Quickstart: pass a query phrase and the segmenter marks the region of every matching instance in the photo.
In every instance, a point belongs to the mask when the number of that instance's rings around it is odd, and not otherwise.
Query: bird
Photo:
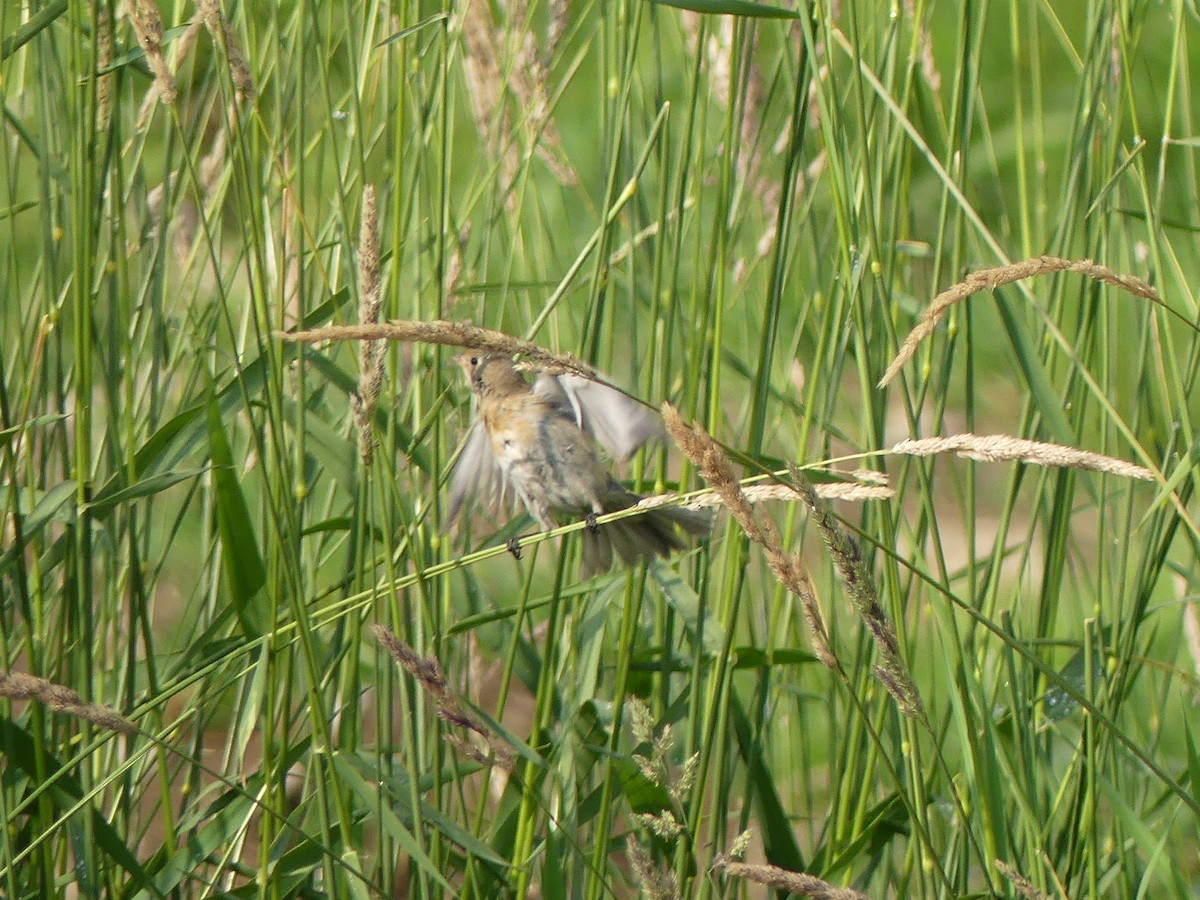
[[[647,441],[664,433],[659,416],[617,390],[574,374],[552,375],[542,371],[531,384],[506,355],[470,352],[457,356],[476,399],[477,414],[450,479],[448,522],[453,522],[467,500],[476,497],[494,505],[510,488],[535,520],[548,532],[557,526],[556,518],[587,521],[588,527],[582,534],[581,574],[587,578],[611,569],[615,553],[628,565],[672,553],[685,546],[675,526],[692,535],[705,535],[711,527],[712,513],[678,507],[661,507],[599,526],[595,517],[628,508],[643,499],[616,480],[596,444],[622,462]],[[519,556],[516,540],[509,541],[509,549]]]

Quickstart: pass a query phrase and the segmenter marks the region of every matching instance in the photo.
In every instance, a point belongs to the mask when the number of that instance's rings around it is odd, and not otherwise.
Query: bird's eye
[[[469,361],[471,366],[477,366],[479,363],[479,358],[475,356],[472,356]]]

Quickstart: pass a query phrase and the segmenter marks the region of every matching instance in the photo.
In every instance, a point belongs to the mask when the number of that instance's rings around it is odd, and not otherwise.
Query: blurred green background
[[[748,830],[745,858],[875,896],[1194,896],[1199,802],[1194,708],[1200,659],[1192,492],[1197,341],[1196,8],[1186,2],[823,2],[791,8],[718,0],[593,3],[9,2],[0,5],[0,329],[0,642],[7,671],[33,673],[127,716],[141,731],[120,737],[71,706],[12,688],[0,738],[0,894],[163,896],[764,896],[766,871],[725,868],[721,856]],[[925,709],[905,718],[874,673],[880,654],[809,518],[791,501],[759,504],[811,575],[841,668],[817,664],[799,604],[728,515],[708,538],[669,562],[579,581],[577,536],[553,536],[511,559],[502,538],[534,529],[519,511],[445,523],[445,481],[472,410],[450,347],[389,343],[365,457],[353,408],[362,366],[358,343],[286,344],[276,332],[360,321],[365,188],[376,191],[383,319],[462,320],[578,355],[653,407],[669,400],[723,444],[748,476],[799,463],[819,482],[862,465],[887,474],[894,498],[833,506],[855,538]],[[875,385],[929,300],[973,271],[1043,254],[1094,261],[1153,284],[1159,303],[1068,272],[1029,279],[960,302],[888,388]],[[889,454],[900,439],[964,433],[1005,434],[1100,452],[1151,468],[1151,484],[1068,469]],[[437,692],[394,665],[367,628],[378,622],[433,659],[480,733],[446,720]],[[675,446],[655,444],[619,473],[645,493],[704,486]],[[485,733],[516,756],[507,771],[462,748]]]

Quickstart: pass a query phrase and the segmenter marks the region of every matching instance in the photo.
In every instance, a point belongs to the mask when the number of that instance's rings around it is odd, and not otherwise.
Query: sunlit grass
[[[5,108],[0,166],[0,443],[2,628],[7,716],[0,724],[0,894],[559,896],[762,896],[761,884],[857,890],[872,896],[1193,896],[1200,765],[1189,720],[1198,684],[1192,386],[1198,365],[1193,21],[1181,6],[820,3],[794,17],[700,14],[658,4],[165,4],[159,36],[147,1],[130,2],[140,22],[106,3],[0,3],[0,72]],[[424,340],[386,344],[379,402],[366,405],[357,341],[282,342],[278,332],[358,324],[371,271],[380,277],[381,319],[468,322],[583,361],[644,402],[702,426],[742,474],[831,481],[819,463],[885,472],[894,497],[833,505],[862,557],[800,501],[763,501],[668,562],[579,581],[578,524],[524,540],[520,562],[502,547],[531,520],[478,513],[447,529],[444,483],[472,413],[450,346]],[[1063,445],[1149,468],[1152,482],[1068,467],[890,453],[899,441],[972,433]],[[1045,254],[1147,282],[1142,295],[1086,266],[1034,268],[952,306],[886,388],[878,381],[933,297],[978,271]],[[667,443],[649,447],[619,474],[647,494],[713,487],[733,504],[732,482]],[[379,263],[363,234],[369,188],[376,198]]]

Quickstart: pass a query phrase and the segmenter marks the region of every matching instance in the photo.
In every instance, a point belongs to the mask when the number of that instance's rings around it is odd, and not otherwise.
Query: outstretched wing
[[[534,383],[533,391],[548,401],[595,439],[614,460],[624,462],[646,442],[663,436],[665,431],[660,415],[622,393],[609,387],[574,374],[552,376],[541,372]]]
[[[466,501],[477,499],[487,507],[493,507],[501,500],[505,492],[505,481],[503,472],[493,453],[490,440],[482,421],[477,419],[471,427],[450,479],[448,515],[446,522],[452,524]]]

